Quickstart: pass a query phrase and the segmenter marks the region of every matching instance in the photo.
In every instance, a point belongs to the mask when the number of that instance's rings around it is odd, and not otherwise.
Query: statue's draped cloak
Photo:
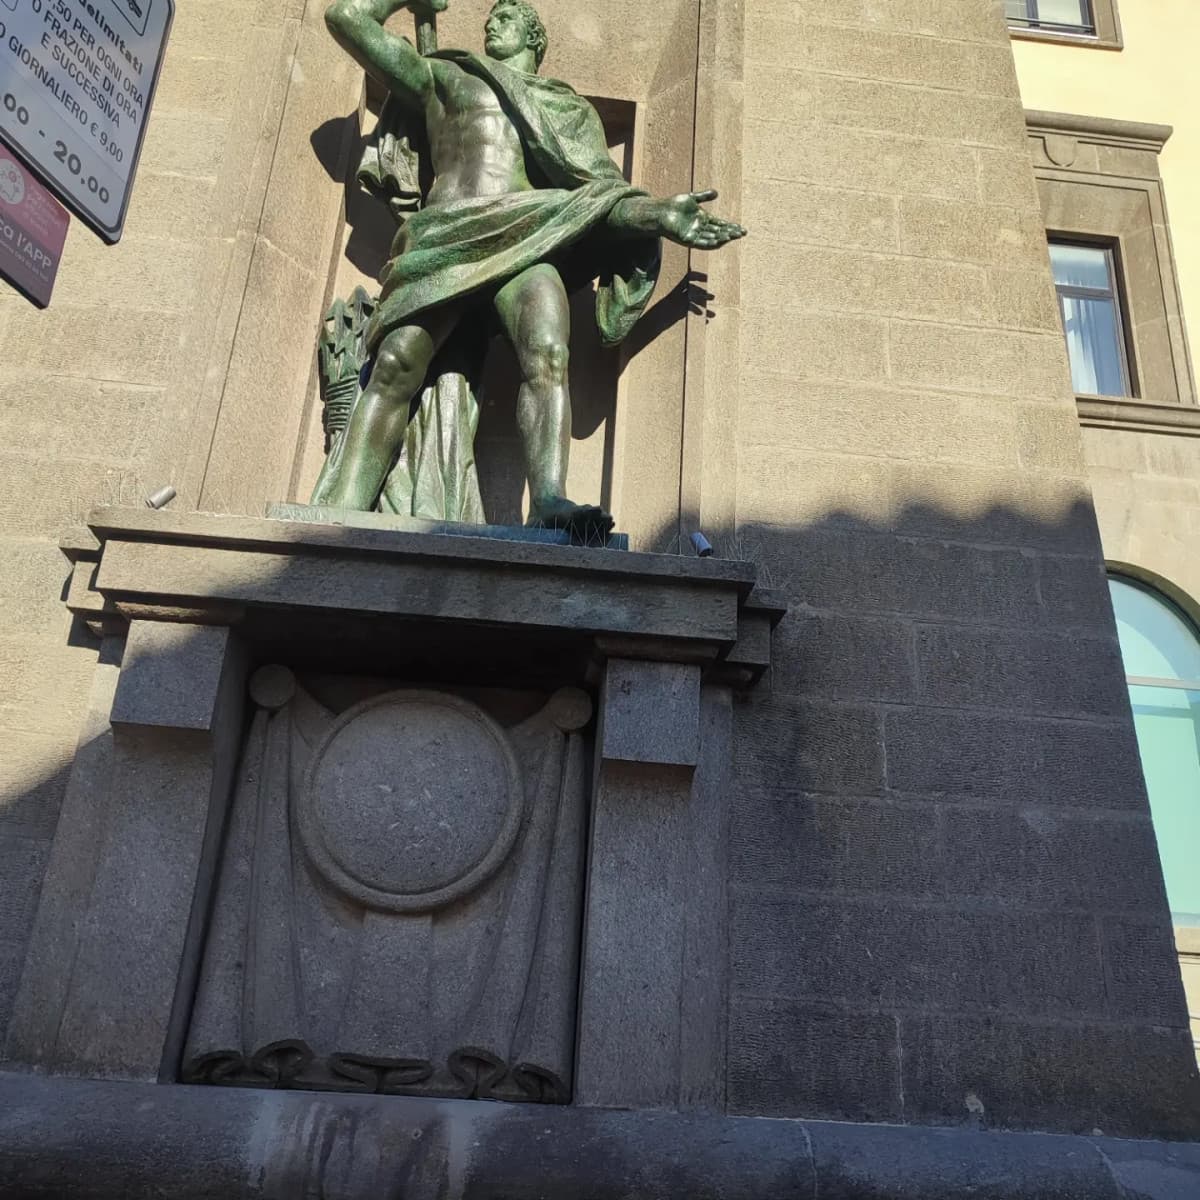
[[[540,186],[530,191],[417,210],[401,226],[382,277],[383,292],[366,334],[372,353],[386,333],[407,323],[419,314],[463,299],[491,285],[498,285],[536,264],[552,261],[570,274],[598,277],[597,322],[603,342],[612,346],[624,339],[642,314],[655,288],[660,264],[660,242],[654,237],[617,240],[611,234],[598,240],[596,251],[589,252],[588,235],[601,231],[614,207],[625,198],[645,194],[629,185],[609,156],[604,131],[596,110],[565,82],[520,72],[467,51],[445,50],[434,55],[488,82],[521,135],[532,180]]]

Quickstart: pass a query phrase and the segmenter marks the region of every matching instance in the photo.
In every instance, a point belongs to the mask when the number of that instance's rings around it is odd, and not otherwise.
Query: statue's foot
[[[557,496],[533,503],[530,524],[545,528],[567,530],[573,539],[586,543],[605,540],[614,527],[614,519],[599,506],[575,504],[564,497]]]

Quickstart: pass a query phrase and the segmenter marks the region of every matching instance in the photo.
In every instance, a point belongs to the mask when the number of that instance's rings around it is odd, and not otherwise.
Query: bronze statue
[[[629,185],[609,157],[601,121],[592,106],[565,83],[537,75],[547,48],[547,34],[534,8],[523,0],[498,0],[485,24],[485,58],[466,51],[434,50],[427,55],[384,28],[386,19],[405,6],[415,11],[423,49],[431,49],[433,17],[449,0],[334,0],[325,17],[336,40],[385,88],[409,125],[395,144],[411,155],[409,214],[401,225],[362,339],[370,368],[312,500],[318,504],[368,511],[377,505],[404,445],[415,401],[448,340],[493,314],[514,348],[522,379],[517,408],[531,498],[531,523],[567,529],[580,536],[608,533],[613,520],[599,507],[572,503],[564,493],[572,423],[567,374],[569,347],[568,287],[598,279],[597,320],[605,344],[619,344],[644,311],[657,282],[661,237],[698,249],[716,249],[746,232],[701,208],[717,194],[708,190],[659,200]]]

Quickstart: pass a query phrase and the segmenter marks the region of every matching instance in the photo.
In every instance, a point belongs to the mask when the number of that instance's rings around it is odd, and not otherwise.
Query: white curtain
[[[1109,300],[1079,298],[1064,296],[1062,302],[1064,325],[1072,372],[1074,390],[1079,394],[1120,396],[1126,394],[1119,344],[1119,335],[1113,302]]]

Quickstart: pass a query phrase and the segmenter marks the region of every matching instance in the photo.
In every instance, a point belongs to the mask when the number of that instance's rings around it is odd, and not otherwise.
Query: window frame
[[[1160,586],[1132,573],[1130,569],[1108,563],[1105,569],[1106,578],[1110,581],[1116,581],[1147,595],[1175,615],[1200,646],[1200,625],[1185,608]],[[1125,680],[1131,686],[1161,687],[1200,692],[1200,679],[1191,680],[1152,676],[1133,676],[1126,673]]]
[[[1086,24],[1074,25],[1042,20],[1039,8],[1042,0],[1017,0],[1025,6],[1026,17],[1022,19],[1007,16],[1007,20],[1011,28],[1046,32],[1079,37],[1094,38],[1098,36],[1098,27],[1094,0],[1079,0],[1081,12],[1086,10],[1089,19]]]
[[[1142,592],[1176,617],[1200,646],[1200,625],[1184,606],[1158,584],[1147,580],[1132,572],[1128,567],[1108,562],[1105,567],[1106,585],[1114,581]],[[1152,676],[1133,676],[1124,670],[1125,665],[1122,657],[1122,670],[1127,689],[1136,687],[1157,688],[1195,693],[1200,691],[1200,680],[1177,679]],[[1200,925],[1191,919],[1187,924],[1175,924],[1180,916],[1193,917],[1198,915],[1171,910],[1177,943],[1185,936],[1194,953],[1200,953]],[[1139,756],[1141,753],[1141,744],[1139,739]],[[1196,1043],[1200,1048],[1200,1039]]]
[[[1165,196],[1158,159],[1173,130],[1169,126],[1027,109],[1026,116],[1033,165],[1048,239],[1113,246],[1131,371],[1131,397],[1076,396],[1081,424],[1105,428],[1119,427],[1149,431],[1200,430],[1200,410],[1190,348],[1184,329],[1183,306],[1171,243]]]
[[[1117,7],[1118,0],[1087,0],[1092,20],[1092,32],[1053,25],[1038,25],[1014,23],[1012,18],[1005,17],[1010,35],[1013,39],[1049,42],[1096,49],[1119,51],[1125,47]],[[1036,9],[1037,0],[1026,0],[1027,12],[1031,4]]]
[[[1114,306],[1117,331],[1117,342],[1124,392],[1118,395],[1103,395],[1106,400],[1139,400],[1136,352],[1131,336],[1127,293],[1121,259],[1119,239],[1064,234],[1047,231],[1047,245],[1070,245],[1102,251],[1106,255],[1111,291],[1075,285],[1061,285],[1054,280],[1055,289],[1064,338],[1066,342],[1066,315],[1063,297],[1111,300]]]

